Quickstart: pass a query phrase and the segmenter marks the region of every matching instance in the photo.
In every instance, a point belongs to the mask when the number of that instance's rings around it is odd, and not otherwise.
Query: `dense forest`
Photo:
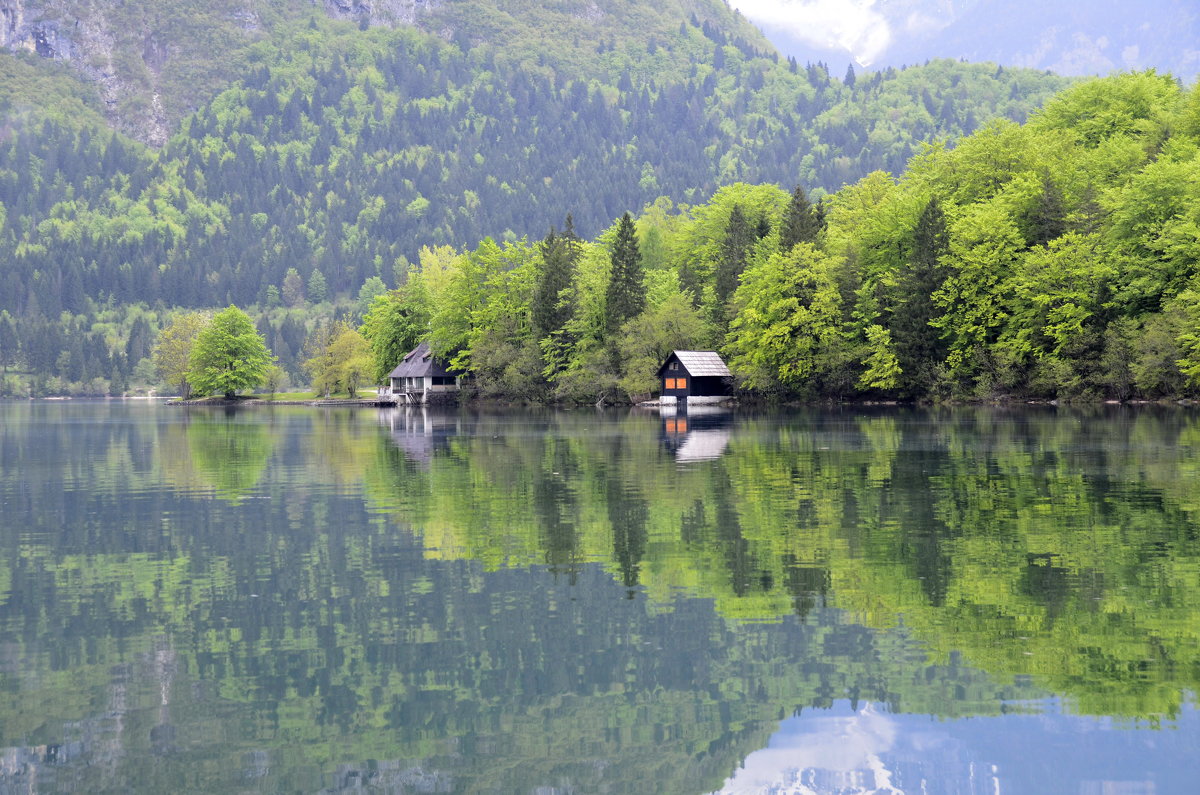
[[[1045,73],[945,62],[869,75],[833,77],[824,65],[781,60],[766,45],[691,14],[638,58],[662,65],[658,73],[609,42],[563,44],[563,50],[588,49],[589,57],[571,70],[506,58],[503,49],[445,41],[410,28],[368,29],[318,18],[294,27],[283,44],[261,43],[246,52],[245,78],[191,116],[159,151],[108,130],[65,76],[6,56],[9,121],[0,149],[0,234],[5,251],[0,296],[0,363],[23,374],[3,382],[9,394],[101,393],[157,383],[147,352],[173,309],[247,305],[293,383],[305,382],[303,345],[320,317],[333,317],[404,281],[422,246],[467,248],[488,237],[508,245],[540,238],[570,213],[578,235],[594,236],[625,210],[637,210],[667,196],[680,207],[705,202],[720,186],[742,181],[805,185],[817,196],[879,168],[897,173],[925,139],[955,139],[994,117],[1021,120],[1067,82]],[[41,112],[16,113],[17,97],[58,87],[63,98]],[[598,71],[576,80],[584,66]]]
[[[566,228],[533,245],[485,241],[471,251],[426,247],[403,288],[375,300],[364,327],[382,373],[418,337],[474,374],[481,393],[511,398],[577,400],[647,396],[657,388],[653,372],[671,348],[723,350],[741,387],[755,394],[805,398],[892,397],[919,399],[1063,398],[1082,399],[1178,396],[1194,393],[1200,373],[1200,231],[1200,86],[1185,90],[1170,77],[1148,71],[1086,82],[1063,92],[1025,124],[996,120],[954,146],[932,145],[914,159],[900,180],[878,171],[814,204],[800,188],[790,194],[773,185],[730,184],[703,205],[680,208],[659,200],[634,221],[628,216],[589,243]]]

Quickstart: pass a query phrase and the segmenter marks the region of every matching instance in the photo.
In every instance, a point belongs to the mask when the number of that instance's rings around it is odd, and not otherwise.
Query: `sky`
[[[861,65],[868,66],[886,51],[892,40],[894,34],[888,21],[877,7],[877,0],[731,0],[731,4],[754,22],[775,28],[809,44],[825,49],[847,49]]]

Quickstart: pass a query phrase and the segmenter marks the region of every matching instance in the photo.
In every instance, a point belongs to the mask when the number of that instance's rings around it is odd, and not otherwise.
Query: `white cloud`
[[[731,4],[753,21],[785,32],[801,40],[823,48],[848,50],[861,65],[869,65],[887,49],[892,39],[892,32],[886,18],[875,8],[876,0],[731,0]]]
[[[805,715],[786,719],[771,740],[767,748],[750,754],[719,791],[718,795],[760,795],[777,792],[812,792],[801,782],[812,778],[808,773],[822,771],[821,779],[847,792],[865,792],[852,784],[869,780],[875,783],[872,793],[899,792],[891,786],[892,773],[883,758],[897,743],[899,729],[894,719],[867,703],[856,714],[821,716]]]

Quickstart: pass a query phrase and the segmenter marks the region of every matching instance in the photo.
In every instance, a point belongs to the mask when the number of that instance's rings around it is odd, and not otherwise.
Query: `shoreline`
[[[1149,407],[1194,407],[1200,405],[1200,399],[1183,397],[1087,400],[1069,400],[1018,397],[983,400],[935,401],[903,399],[797,400],[768,400],[745,396],[716,403],[696,404],[692,407],[767,409],[772,408],[853,407],[870,408],[907,407],[929,408],[946,407],[978,407],[1011,408],[1019,406],[1066,407],[1074,408],[1108,406]],[[161,395],[133,395],[129,396],[86,396],[0,397],[0,402],[16,402],[117,401],[158,402],[174,407],[244,407],[283,406],[393,408],[397,404],[369,398],[322,398],[273,400],[248,395],[231,400],[210,397],[190,399]],[[458,401],[457,406],[560,408],[593,408],[595,404],[517,401],[489,398],[471,398]],[[605,403],[604,408],[674,408],[676,404],[652,398],[644,401]]]

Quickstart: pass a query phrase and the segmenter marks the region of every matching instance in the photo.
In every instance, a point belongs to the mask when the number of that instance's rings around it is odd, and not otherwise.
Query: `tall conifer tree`
[[[780,232],[780,249],[785,253],[801,242],[815,243],[821,227],[821,219],[801,186],[796,186],[784,214]]]
[[[636,237],[636,231],[630,214],[626,212],[620,220],[611,256],[612,270],[606,296],[607,327],[610,335],[616,332],[624,322],[640,314],[645,307],[645,293],[641,256]]]
[[[731,212],[719,253],[715,283],[716,293],[722,307],[729,301],[737,287],[739,278],[745,268],[755,239],[754,232],[740,206],[735,204]]]
[[[565,325],[573,313],[573,307],[562,300],[562,293],[573,283],[575,268],[581,252],[581,241],[575,233],[572,216],[568,214],[564,231],[560,234],[552,228],[539,245],[542,261],[536,290],[532,302],[531,311],[533,324],[539,338],[548,336]]]
[[[949,238],[945,216],[935,196],[923,210],[914,231],[912,250],[907,262],[899,273],[898,299],[890,325],[897,358],[903,371],[902,381],[913,394],[927,391],[934,384],[936,366],[944,359],[946,347],[939,330],[929,324],[942,314],[932,301],[932,296],[945,282],[946,270],[941,261],[949,249]]]

